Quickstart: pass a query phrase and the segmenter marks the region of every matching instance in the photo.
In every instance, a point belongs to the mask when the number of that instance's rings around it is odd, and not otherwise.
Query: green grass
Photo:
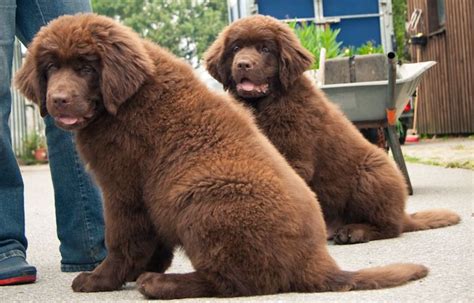
[[[456,138],[460,138],[465,139],[474,140],[474,134],[468,134],[470,135],[464,134],[440,134],[436,135],[432,134],[426,134],[422,133],[418,136],[422,139],[435,139],[446,140]]]
[[[448,162],[446,165],[446,167],[451,168],[462,168],[467,169],[474,170],[474,161],[472,160],[467,160],[469,161],[459,162]]]
[[[457,150],[464,150],[465,148],[465,146],[461,144],[455,146],[453,146],[452,149]]]
[[[469,160],[461,162],[459,161],[452,161],[446,162],[440,161],[433,159],[422,159],[420,158],[407,155],[403,155],[406,162],[413,163],[424,164],[449,168],[460,168],[474,170],[474,160]]]

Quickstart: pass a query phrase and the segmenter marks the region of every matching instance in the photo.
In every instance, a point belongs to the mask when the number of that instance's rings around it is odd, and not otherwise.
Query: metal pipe
[[[396,77],[396,55],[394,52],[390,52],[387,54],[388,70],[388,88],[387,90],[388,106],[386,110],[387,114],[387,118],[388,124],[392,126],[396,124],[395,91]]]

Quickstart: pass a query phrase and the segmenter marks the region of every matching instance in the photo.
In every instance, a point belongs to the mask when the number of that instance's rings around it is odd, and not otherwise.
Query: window
[[[445,16],[445,0],[427,0],[427,7],[428,25],[429,33],[434,33],[440,31],[444,29],[446,17]]]
[[[445,0],[437,0],[437,5],[438,23],[440,27],[441,27],[445,25]]]

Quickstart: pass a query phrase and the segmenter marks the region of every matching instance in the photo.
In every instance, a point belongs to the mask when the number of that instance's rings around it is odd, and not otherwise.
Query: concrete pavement
[[[462,221],[458,226],[419,232],[407,233],[398,238],[348,246],[329,245],[330,252],[344,270],[352,270],[398,262],[407,262],[422,263],[430,268],[430,274],[425,278],[403,286],[389,289],[340,293],[283,294],[268,296],[227,299],[200,299],[180,300],[180,302],[410,302],[474,302],[473,287],[474,283],[473,244],[473,225],[472,208],[474,200],[474,170],[453,169],[409,163],[408,167],[415,193],[409,199],[407,208],[409,212],[433,208],[448,208],[457,212],[462,216]],[[72,279],[78,274],[60,272],[59,243],[56,236],[52,184],[47,166],[22,168],[25,184],[27,234],[30,245],[28,249],[28,261],[38,268],[38,280],[35,284],[0,287],[0,302],[27,301],[43,302],[142,301],[145,299],[134,288],[134,284],[130,283],[121,291],[102,293],[73,293],[70,287]],[[184,254],[178,251],[169,272],[186,272],[193,269]]]

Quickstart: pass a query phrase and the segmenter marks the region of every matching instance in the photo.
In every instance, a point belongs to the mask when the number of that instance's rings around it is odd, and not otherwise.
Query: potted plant
[[[22,162],[27,165],[42,163],[46,163],[48,160],[47,149],[46,142],[44,136],[34,132],[27,136],[24,142],[24,152],[21,158]]]

